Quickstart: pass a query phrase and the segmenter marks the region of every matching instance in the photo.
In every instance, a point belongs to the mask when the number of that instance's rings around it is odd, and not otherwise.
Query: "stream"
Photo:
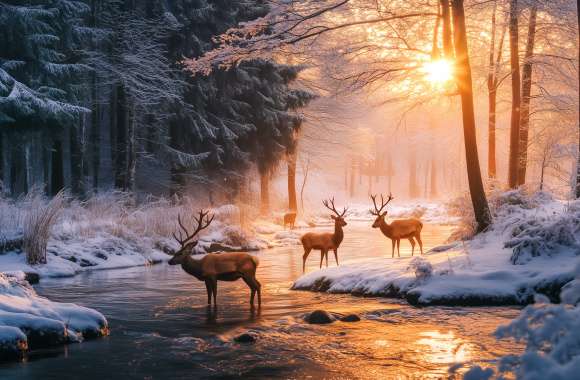
[[[497,341],[492,335],[495,329],[520,313],[517,307],[481,307],[477,308],[443,307],[415,308],[400,300],[359,297],[288,290],[302,270],[302,248],[297,246],[275,248],[259,252],[260,264],[257,275],[262,284],[263,304],[261,311],[250,311],[249,290],[242,281],[218,284],[218,309],[207,308],[205,285],[184,273],[180,267],[163,264],[146,267],[91,272],[67,279],[43,279],[35,288],[39,294],[56,301],[71,302],[97,309],[107,317],[111,330],[110,336],[77,344],[31,352],[25,362],[0,364],[0,379],[231,379],[371,379],[448,378],[450,367],[458,363],[488,364],[499,356],[523,348],[511,341]],[[339,250],[340,264],[354,264],[368,257],[384,256],[386,266],[391,259],[390,241],[365,223],[353,221],[345,229],[345,239]],[[308,325],[302,319],[302,315],[316,309],[342,313],[355,313],[363,319],[358,323],[335,322],[329,325]],[[422,233],[425,251],[444,242],[452,226],[426,225]],[[249,330],[258,336],[254,344],[235,343],[232,338]],[[318,270],[319,252],[311,252],[306,271]],[[401,256],[410,256],[410,244],[401,241]],[[328,265],[336,265],[331,253]]]

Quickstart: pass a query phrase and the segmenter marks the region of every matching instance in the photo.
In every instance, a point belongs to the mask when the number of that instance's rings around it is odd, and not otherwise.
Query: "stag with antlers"
[[[347,210],[346,206],[340,214],[336,209],[334,203],[334,198],[323,201],[323,205],[335,214],[330,216],[334,220],[335,226],[334,233],[324,232],[326,233],[320,233],[310,232],[305,234],[300,238],[304,249],[303,262],[303,273],[305,270],[305,262],[312,249],[321,250],[320,269],[322,266],[323,259],[326,258],[326,265],[328,268],[328,251],[333,250],[337,266],[339,265],[338,261],[337,250],[341,243],[344,237],[343,227],[347,225],[344,219]]]
[[[193,248],[197,245],[198,241],[194,239],[198,233],[207,228],[213,220],[213,216],[209,217],[209,212],[200,210],[198,216],[194,217],[197,226],[193,233],[189,233],[187,228],[183,225],[180,215],[178,215],[178,223],[180,228],[185,234],[185,238],[180,230],[178,238],[174,233],[173,236],[181,247],[169,261],[169,265],[181,265],[184,271],[199,280],[205,282],[208,299],[208,305],[211,305],[213,295],[213,304],[217,306],[217,281],[235,281],[241,278],[247,284],[251,291],[250,303],[253,308],[255,295],[257,292],[258,298],[258,305],[261,306],[261,284],[256,278],[256,271],[259,264],[258,258],[247,253],[237,252],[221,253],[217,254],[213,253],[208,254],[199,260],[193,259],[191,255]]]
[[[410,241],[412,248],[412,257],[414,253],[415,242],[415,238],[419,245],[421,254],[423,254],[423,248],[420,234],[423,226],[423,223],[417,219],[412,218],[406,219],[396,220],[389,224],[385,219],[387,211],[382,212],[393,198],[394,197],[390,194],[385,202],[383,195],[381,193],[381,203],[380,207],[377,206],[376,195],[370,195],[374,205],[374,210],[369,210],[371,214],[377,216],[372,226],[374,228],[379,228],[384,235],[392,240],[392,257],[394,258],[395,243],[396,244],[399,258],[400,256],[400,240],[405,238]]]

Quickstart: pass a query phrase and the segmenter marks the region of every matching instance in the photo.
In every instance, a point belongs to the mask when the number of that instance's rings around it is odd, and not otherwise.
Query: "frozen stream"
[[[249,291],[243,282],[218,284],[218,314],[206,307],[205,285],[184,273],[181,268],[165,265],[95,272],[67,279],[43,280],[36,288],[38,293],[56,301],[73,302],[97,309],[108,318],[111,329],[110,337],[54,349],[32,352],[26,362],[0,364],[0,379],[199,379],[203,378],[220,379],[238,378],[251,379],[357,378],[364,379],[413,378],[432,374],[432,378],[447,377],[448,368],[458,362],[484,363],[519,347],[508,341],[497,342],[491,335],[495,328],[518,314],[517,308],[451,308],[439,307],[415,308],[397,300],[354,297],[350,295],[333,295],[288,290],[292,283],[301,273],[302,251],[299,245],[260,252],[259,280],[263,283],[263,308],[253,314],[248,307]],[[390,242],[376,230],[371,230],[366,223],[351,223],[345,230],[346,237],[339,251],[340,263],[352,263],[370,256],[385,256],[385,266],[390,262]],[[353,323],[337,322],[330,325],[309,325],[302,321],[302,314],[316,309],[358,314],[363,321]],[[426,250],[444,242],[451,227],[426,225],[423,233]],[[248,330],[256,331],[259,340],[253,344],[236,344],[232,338]],[[319,253],[312,252],[306,270],[311,271],[318,267]],[[410,244],[401,241],[402,255],[410,255]],[[334,265],[334,257],[330,257],[329,264]]]

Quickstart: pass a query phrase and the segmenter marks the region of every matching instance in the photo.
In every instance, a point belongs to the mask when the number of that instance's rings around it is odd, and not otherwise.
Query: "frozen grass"
[[[0,198],[0,267],[4,271],[22,270],[48,276],[69,276],[85,270],[123,267],[148,264],[168,259],[171,252],[178,247],[171,235],[178,229],[176,217],[180,214],[185,227],[194,231],[195,222],[193,218],[201,206],[191,198],[171,199],[149,197],[136,204],[134,197],[128,194],[119,192],[109,192],[96,195],[85,201],[67,200],[61,195],[50,200],[35,194],[15,200]],[[226,205],[210,210],[216,216],[211,226],[200,234],[195,253],[219,250],[254,250],[267,247],[267,243],[255,238],[251,228],[245,230],[240,227],[242,217],[239,208],[233,205]],[[250,210],[245,210],[246,218],[254,218]]]
[[[47,260],[46,251],[52,228],[63,209],[65,204],[64,192],[60,192],[48,202],[44,198],[39,192],[32,192],[23,200],[27,210],[24,218],[23,225],[23,247],[26,254],[26,259],[27,263],[32,265],[41,264],[46,264]]]

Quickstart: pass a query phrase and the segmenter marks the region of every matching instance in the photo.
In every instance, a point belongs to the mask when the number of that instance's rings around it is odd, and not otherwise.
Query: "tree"
[[[527,158],[529,126],[530,122],[530,106],[531,96],[533,59],[536,28],[537,6],[533,4],[530,10],[526,48],[522,73],[522,82],[520,120],[520,145],[519,150],[520,154],[518,174],[518,185],[523,185],[526,181]]]
[[[491,223],[491,216],[484,189],[481,174],[477,149],[473,95],[473,91],[471,73],[467,43],[467,35],[465,25],[465,17],[463,4],[463,0],[452,0],[451,4],[453,17],[453,33],[456,58],[456,64],[458,68],[457,79],[457,84],[461,99],[466,162],[468,179],[469,186],[474,213],[477,224],[477,231],[480,232],[486,229]]]
[[[519,59],[518,37],[519,32],[518,25],[518,5],[517,0],[510,0],[509,19],[510,53],[511,82],[512,98],[510,126],[509,166],[508,173],[508,184],[510,188],[516,188],[518,184],[518,175],[520,164],[520,125],[521,89]]]
[[[491,25],[491,34],[489,60],[488,74],[487,78],[488,98],[488,178],[495,179],[497,174],[496,163],[496,120],[497,92],[499,85],[499,71],[503,48],[503,43],[505,38],[506,26],[507,25],[504,21],[503,23],[496,55],[495,50],[495,43],[497,24],[496,19],[497,1],[493,1],[493,7]]]

